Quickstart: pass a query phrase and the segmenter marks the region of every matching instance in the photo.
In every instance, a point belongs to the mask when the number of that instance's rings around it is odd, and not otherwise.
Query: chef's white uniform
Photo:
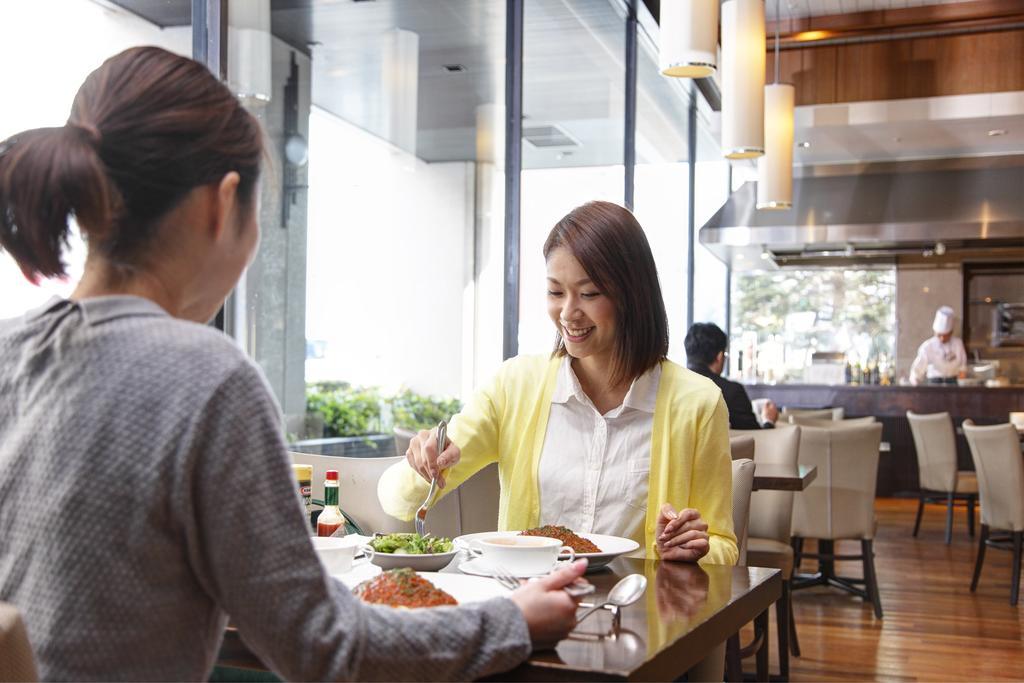
[[[949,341],[945,343],[941,342],[938,337],[934,336],[922,343],[919,348],[915,359],[911,367],[910,378],[913,384],[922,383],[926,379],[953,378],[957,377],[961,370],[966,369],[967,358],[965,348],[961,339],[956,337],[951,337]]]

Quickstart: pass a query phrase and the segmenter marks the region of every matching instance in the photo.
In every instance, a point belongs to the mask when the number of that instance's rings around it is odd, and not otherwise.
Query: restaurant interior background
[[[699,234],[731,194],[757,175],[752,160],[728,161],[721,155],[718,87],[659,75],[657,0],[527,0],[523,3],[521,176],[508,184],[506,170],[506,3],[494,0],[232,0],[222,3],[228,22],[223,58],[229,85],[264,122],[274,154],[263,183],[261,248],[219,322],[259,362],[284,409],[292,441],[390,432],[393,424],[424,425],[491,375],[509,351],[547,353],[553,339],[544,304],[543,240],[553,224],[572,207],[595,198],[631,204],[652,243],[669,314],[672,359],[684,363],[683,336],[690,321],[715,321],[732,336],[731,374],[752,382],[808,381],[816,352],[841,352],[842,362],[885,367],[893,383],[906,376],[917,343],[927,337],[935,305],[983,301],[995,287],[1008,300],[1024,301],[1024,281],[1019,271],[971,271],[954,251],[817,263],[780,269],[771,253],[712,252]],[[859,175],[898,164],[1003,162],[1024,151],[1024,96],[1020,92],[1021,64],[999,64],[997,75],[969,76],[992,71],[1001,45],[1022,39],[1019,30],[968,37],[987,40],[988,50],[943,53],[939,62],[910,58],[896,42],[809,50],[788,43],[781,64],[784,77],[797,82],[795,176]],[[105,58],[131,45],[156,44],[189,56],[193,52],[190,0],[49,0],[0,3],[0,88],[19,95],[20,106],[0,110],[0,139],[23,128],[64,123],[77,84]],[[82,266],[83,245],[73,245],[69,281],[28,285],[7,255],[0,257],[0,318],[13,316],[53,294],[67,294]],[[787,0],[767,3],[768,23],[816,15],[944,3]],[[506,188],[518,191],[518,317],[506,315]],[[861,69],[879,73],[927,63],[932,66],[889,81],[859,78]],[[631,5],[636,11],[635,71],[627,38]],[[1024,370],[1015,356],[1004,359],[1004,369],[1023,382]]]

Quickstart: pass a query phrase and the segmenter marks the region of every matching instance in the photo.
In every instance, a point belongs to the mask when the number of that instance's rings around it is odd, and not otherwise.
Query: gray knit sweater
[[[134,297],[105,297],[76,302],[56,300],[18,319],[0,322],[0,598],[22,609],[43,679],[204,680],[214,664],[229,613],[246,643],[274,670],[289,680],[468,679],[512,668],[529,654],[527,625],[511,600],[498,599],[472,606],[400,612],[361,604],[341,584],[324,574],[311,546],[280,430],[279,411],[259,370],[225,336],[208,327],[173,319],[151,301]]]

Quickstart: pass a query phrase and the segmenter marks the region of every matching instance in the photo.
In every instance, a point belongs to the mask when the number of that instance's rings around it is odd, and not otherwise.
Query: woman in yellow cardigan
[[[628,210],[609,202],[591,202],[573,210],[553,228],[544,246],[548,280],[548,311],[558,335],[552,356],[521,356],[508,360],[493,379],[451,420],[446,448],[438,455],[433,432],[422,431],[411,441],[406,460],[390,468],[379,481],[378,494],[385,512],[408,521],[424,499],[433,474],[449,491],[492,462],[499,463],[500,495],[497,528],[515,530],[556,523],[577,531],[625,536],[638,541],[647,557],[734,565],[738,554],[732,523],[728,412],[719,390],[711,381],[667,360],[668,340],[667,318],[652,254],[642,228]]]

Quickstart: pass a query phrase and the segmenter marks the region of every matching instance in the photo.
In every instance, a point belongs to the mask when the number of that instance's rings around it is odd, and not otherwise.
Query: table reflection
[[[656,605],[659,616],[664,620],[684,619],[692,617],[707,603],[709,592],[709,576],[699,565],[686,563],[662,562],[656,567],[654,580]]]

